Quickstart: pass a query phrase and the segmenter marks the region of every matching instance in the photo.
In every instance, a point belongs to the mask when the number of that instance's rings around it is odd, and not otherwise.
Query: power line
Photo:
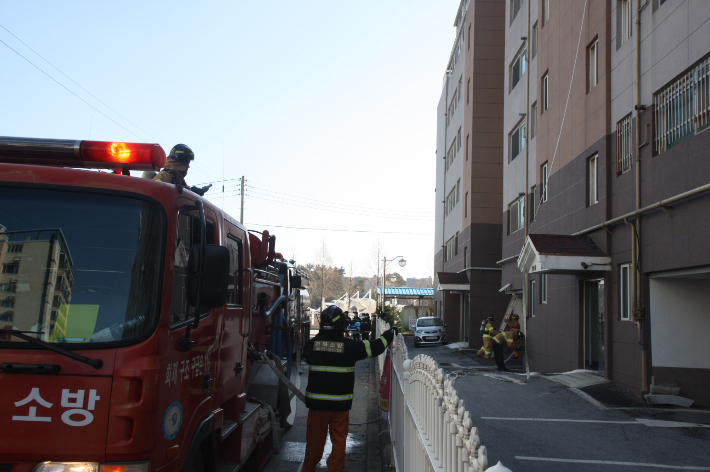
[[[390,209],[390,210],[380,207],[378,208],[355,205],[323,200],[301,197],[296,195],[274,191],[251,185],[250,187],[258,191],[271,193],[275,195],[266,195],[273,198],[283,198],[277,195],[283,195],[290,198],[294,198],[302,200],[306,203],[315,202],[311,204],[323,205],[327,207],[344,208],[344,209],[360,211],[373,210],[378,213],[411,214],[407,216],[425,216],[430,214],[428,213],[417,212],[410,210]],[[265,195],[262,192],[261,195]]]
[[[130,121],[130,120],[123,116],[107,104],[94,95],[78,83],[55,66],[48,60],[28,45],[4,26],[1,23],[0,26],[12,36],[29,49],[65,77],[103,105],[136,128],[155,140],[156,142],[160,142],[160,140]]]
[[[5,27],[4,25],[0,24],[2,28],[17,40],[61,74],[93,98],[124,120],[134,127],[153,139],[158,143],[161,141],[122,115],[110,106],[94,95],[62,71]],[[146,140],[129,130],[95,107],[65,86],[58,81],[48,73],[36,65],[16,50],[0,39],[3,44],[65,89],[105,117],[140,140],[145,142]],[[219,175],[219,173],[208,167],[198,163],[194,163],[197,168],[193,170],[207,174],[204,169],[215,175]]]
[[[392,216],[390,215],[380,215],[368,213],[358,213],[341,209],[333,209],[314,206],[300,205],[299,204],[282,200],[274,200],[255,194],[254,198],[274,203],[284,204],[304,208],[312,209],[320,211],[326,211],[335,213],[378,218],[383,218],[412,221],[432,221],[432,219],[412,218]]]
[[[411,235],[426,236],[430,236],[434,233],[420,233],[398,232],[377,231],[361,230],[334,229],[326,228],[309,228],[289,226],[273,225],[265,224],[251,223],[250,226],[259,226],[268,227],[283,228],[303,230],[321,231],[342,232],[365,233],[388,234],[400,234]]]
[[[1,39],[0,40],[3,44],[22,58],[30,64],[48,77],[63,88],[80,100],[121,128],[128,132],[132,135],[144,142],[147,141],[136,134],[117,122],[100,110],[85,100],[55,79],[50,75],[42,69],[33,63],[28,59],[10,46]]]

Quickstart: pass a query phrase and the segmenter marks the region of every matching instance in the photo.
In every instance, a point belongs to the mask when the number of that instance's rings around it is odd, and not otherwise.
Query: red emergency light
[[[166,164],[166,154],[159,144],[91,141],[46,139],[11,137],[0,137],[0,162],[8,163],[65,167],[97,168],[128,171],[133,170],[158,170]]]

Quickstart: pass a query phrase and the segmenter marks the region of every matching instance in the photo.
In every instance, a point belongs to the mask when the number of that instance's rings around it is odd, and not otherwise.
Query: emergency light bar
[[[120,169],[124,171],[133,170],[159,170],[166,164],[166,154],[159,144],[68,140],[47,139],[12,137],[0,137],[0,161],[5,163],[83,168]]]

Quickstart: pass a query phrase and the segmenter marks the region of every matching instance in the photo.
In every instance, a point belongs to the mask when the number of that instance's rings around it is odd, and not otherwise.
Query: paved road
[[[356,376],[353,406],[350,416],[351,425],[349,429],[346,450],[346,472],[373,472],[381,470],[381,461],[379,451],[379,428],[378,423],[362,425],[352,425],[352,423],[363,423],[370,419],[376,418],[378,414],[378,380],[375,373],[375,358],[356,363]],[[268,460],[263,472],[296,472],[301,470],[301,463],[304,457],[306,442],[306,424],[308,411],[302,403],[297,402],[296,419],[292,427],[282,431],[281,451]],[[308,375],[308,365],[303,363],[300,378],[300,390],[305,392]],[[318,472],[327,470],[325,462],[331,447],[329,439],[319,466]],[[295,368],[292,377],[292,382],[297,385],[297,373]]]
[[[474,426],[478,426],[482,444],[488,448],[491,466],[499,460],[513,471],[600,471],[611,472],[635,470],[710,470],[710,411],[700,412],[648,408],[634,409],[601,410],[568,388],[541,377],[533,377],[524,384],[512,383],[480,375],[481,370],[472,370],[479,375],[459,377],[455,382],[455,387],[471,413]],[[428,354],[441,363],[452,363],[468,367],[493,366],[494,361],[478,359],[473,351],[458,351],[443,347],[414,348],[412,338],[408,337],[407,342],[410,360],[420,353]],[[657,427],[653,420],[698,423],[705,427]],[[515,371],[522,372],[522,364],[518,361],[510,367]],[[525,379],[524,375],[500,374],[506,377]],[[447,371],[461,370],[456,367],[445,367]],[[613,461],[617,464],[606,463],[602,461]]]

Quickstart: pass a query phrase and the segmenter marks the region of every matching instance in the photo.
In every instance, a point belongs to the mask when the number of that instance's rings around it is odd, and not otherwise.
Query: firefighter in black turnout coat
[[[327,460],[328,472],[338,472],[344,469],[346,438],[348,433],[349,411],[352,406],[355,378],[355,362],[381,354],[393,340],[394,335],[390,329],[374,341],[356,341],[343,337],[347,321],[341,309],[336,306],[330,306],[320,314],[320,332],[303,347],[302,357],[310,366],[306,391],[306,405],[309,409],[307,424],[307,443],[302,472],[315,472],[323,453],[327,435],[329,430],[333,450]]]

